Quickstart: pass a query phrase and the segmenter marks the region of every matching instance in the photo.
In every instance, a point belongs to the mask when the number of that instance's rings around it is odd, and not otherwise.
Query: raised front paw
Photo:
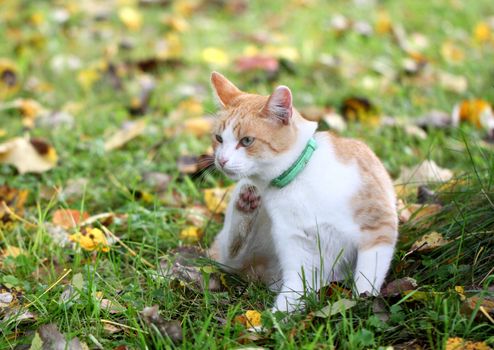
[[[246,213],[251,213],[255,211],[259,207],[261,202],[261,198],[257,191],[257,187],[249,185],[242,188],[236,203],[236,208],[240,211]]]

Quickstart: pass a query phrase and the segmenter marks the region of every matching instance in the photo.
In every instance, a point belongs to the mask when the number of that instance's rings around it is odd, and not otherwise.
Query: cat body
[[[305,289],[316,290],[328,282],[343,279],[353,271],[356,292],[378,294],[390,265],[398,232],[394,189],[390,178],[380,161],[366,145],[358,141],[339,137],[327,132],[315,132],[318,124],[306,120],[293,108],[291,92],[287,87],[278,87],[270,97],[243,93],[221,75],[213,73],[212,82],[223,108],[217,121],[214,144],[216,164],[225,174],[239,181],[226,215],[225,225],[213,245],[218,261],[237,270],[241,265],[244,270],[256,271],[263,281],[280,291],[274,306],[277,310],[292,311],[300,307],[300,298]],[[312,137],[317,146],[304,168],[284,187],[273,186],[272,181],[293,165],[304,151]],[[239,210],[236,200],[248,186],[256,188],[261,197],[261,205],[252,211]],[[272,262],[264,272],[252,267],[260,250],[264,259],[272,256]]]

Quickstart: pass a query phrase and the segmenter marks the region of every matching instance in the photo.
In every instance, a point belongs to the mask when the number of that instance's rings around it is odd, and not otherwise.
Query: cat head
[[[264,96],[243,92],[221,74],[213,72],[211,78],[211,82],[221,109],[218,114],[213,132],[213,147],[215,151],[215,166],[234,180],[263,174],[268,175],[279,167],[284,167],[284,160],[297,143],[301,129],[304,123],[311,123],[303,119],[293,107],[292,102],[292,94],[289,88],[285,86],[278,86],[270,96]],[[311,135],[315,128],[311,126]]]

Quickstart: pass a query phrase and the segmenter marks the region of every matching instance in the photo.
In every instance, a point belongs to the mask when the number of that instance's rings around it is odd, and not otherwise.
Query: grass
[[[476,25],[494,15],[490,0],[465,3],[458,1],[382,1],[375,5],[358,6],[352,1],[252,1],[244,14],[237,14],[223,1],[200,1],[203,7],[189,14],[186,8],[193,1],[177,1],[171,6],[153,5],[138,7],[144,18],[141,31],[131,31],[120,22],[115,5],[103,1],[109,12],[100,20],[86,10],[97,2],[19,2],[6,0],[0,7],[0,48],[0,58],[8,58],[17,66],[21,89],[9,98],[33,98],[51,110],[67,110],[75,116],[74,127],[34,128],[28,133],[49,140],[58,152],[59,165],[47,173],[19,175],[13,167],[0,164],[0,184],[30,190],[24,218],[36,224],[36,228],[20,223],[0,228],[0,248],[16,246],[26,253],[17,257],[0,258],[0,284],[22,292],[22,303],[31,303],[29,310],[37,315],[35,322],[19,323],[0,319],[0,349],[27,348],[39,326],[54,322],[68,338],[77,337],[92,347],[114,348],[122,344],[132,348],[232,348],[254,343],[265,348],[308,349],[365,349],[382,347],[410,348],[416,343],[424,348],[441,349],[450,336],[493,343],[494,325],[476,311],[470,315],[460,312],[463,303],[453,287],[462,285],[471,294],[484,296],[492,292],[494,259],[493,149],[481,143],[484,132],[466,124],[462,128],[430,130],[424,141],[407,134],[399,127],[374,128],[353,122],[343,134],[364,139],[378,154],[394,178],[399,175],[401,167],[415,165],[427,158],[454,171],[464,184],[440,195],[445,209],[423,226],[404,224],[400,229],[401,239],[388,280],[407,276],[415,278],[426,298],[404,297],[382,299],[388,318],[385,322],[375,313],[376,301],[365,298],[347,312],[325,319],[310,319],[305,313],[283,318],[263,311],[263,323],[268,331],[255,339],[234,318],[248,310],[269,310],[274,296],[261,285],[238,282],[222,293],[183,288],[143,263],[142,257],[156,266],[174,248],[184,245],[178,234],[186,225],[186,207],[203,203],[202,189],[229,184],[218,173],[200,179],[180,175],[176,160],[183,154],[202,154],[211,145],[208,136],[198,137],[170,131],[193,112],[194,101],[208,114],[215,110],[207,79],[214,68],[226,74],[243,89],[268,94],[277,83],[291,86],[297,106],[340,106],[346,96],[366,96],[383,114],[414,119],[434,109],[450,112],[455,104],[470,97],[494,101],[492,81],[493,42],[480,44],[471,37]],[[94,254],[57,245],[46,231],[54,210],[60,208],[82,209],[94,214],[105,212],[128,214],[124,224],[109,226],[139,256],[135,257],[117,244],[107,253]],[[434,79],[400,74],[402,62],[407,56],[390,34],[375,34],[365,37],[351,30],[339,36],[331,26],[332,15],[343,14],[353,21],[378,22],[383,10],[409,34],[420,32],[426,36],[430,45],[422,51],[431,69],[464,76],[469,86],[463,93],[451,92]],[[177,68],[170,61],[150,72],[156,83],[146,114],[138,117],[128,114],[132,98],[140,95],[138,69],[125,70],[120,77],[123,89],[115,89],[110,76],[100,71],[101,64],[132,62],[156,57],[156,42],[176,37],[181,47]],[[259,45],[247,39],[254,35],[269,37],[264,49],[292,57],[274,77],[264,73],[236,73],[233,59]],[[183,206],[172,206],[155,198],[147,202],[135,194],[153,190],[141,177],[147,171],[165,172],[173,177],[168,191],[182,193]],[[140,310],[158,303],[163,319],[180,321],[185,341],[177,345],[157,334],[143,323]],[[127,119],[145,118],[149,125],[145,135],[112,152],[103,151],[103,141]],[[429,253],[407,254],[415,239],[430,231],[441,232],[450,243]],[[48,199],[42,195],[48,187],[63,186],[77,177],[89,180],[80,197]],[[1,142],[25,132],[17,110],[0,111],[0,128],[7,132]],[[60,297],[73,275],[81,273],[84,286],[77,301],[61,302]],[[228,57],[226,64],[205,62],[202,49],[209,47],[220,48]],[[74,71],[53,69],[57,57],[79,57],[82,67]],[[462,52],[465,58],[451,63],[440,51],[446,41]],[[125,307],[123,313],[113,314],[101,308],[97,293]],[[338,293],[318,299],[309,296],[308,311],[314,311],[339,298]],[[83,87],[76,78],[86,68],[100,76],[92,86]],[[166,19],[183,17],[189,28],[182,33],[165,26]],[[213,221],[208,225],[202,245],[207,248],[222,225]],[[104,332],[104,319],[126,325],[125,331],[111,335]],[[64,8],[73,15],[63,24],[54,22],[54,10]],[[393,78],[383,86],[383,76],[374,69],[379,62]],[[320,63],[332,55],[343,62],[335,67]],[[121,41],[132,42],[133,50],[122,49]],[[69,268],[72,272],[61,282],[55,283]]]

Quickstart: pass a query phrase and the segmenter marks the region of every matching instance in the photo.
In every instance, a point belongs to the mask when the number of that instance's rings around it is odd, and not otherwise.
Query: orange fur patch
[[[365,250],[377,245],[384,244],[393,245],[397,239],[398,225],[397,213],[394,204],[389,198],[391,193],[394,199],[394,191],[391,178],[382,164],[375,154],[363,143],[357,140],[343,138],[329,133],[328,134],[336,155],[341,162],[348,163],[354,161],[357,165],[361,174],[363,184],[361,189],[352,200],[352,204],[354,211],[354,219],[360,226],[361,231],[366,234],[361,244],[360,248]]]

